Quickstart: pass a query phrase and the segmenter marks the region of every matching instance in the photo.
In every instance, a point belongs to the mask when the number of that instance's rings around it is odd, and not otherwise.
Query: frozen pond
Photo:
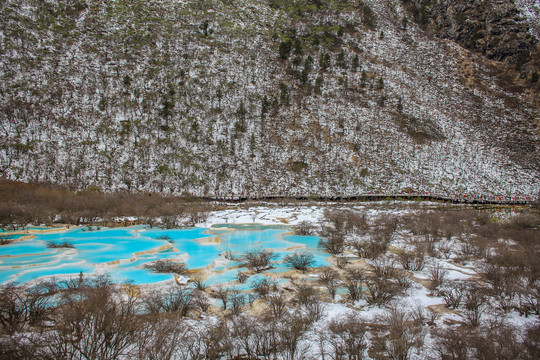
[[[315,262],[314,266],[326,266],[328,256],[316,249],[319,237],[291,235],[291,227],[284,225],[228,224],[226,225],[215,225],[209,228],[176,229],[168,230],[138,226],[123,228],[92,230],[78,228],[55,233],[35,233],[33,238],[15,242],[0,247],[0,283],[16,282],[22,283],[46,276],[77,276],[81,271],[86,275],[108,273],[115,282],[131,281],[136,284],[154,283],[174,279],[172,274],[154,273],[143,268],[144,264],[161,259],[171,259],[186,262],[188,269],[204,269],[213,274],[206,280],[209,285],[231,281],[235,279],[237,273],[244,270],[238,262],[226,260],[223,256],[225,252],[238,256],[250,249],[264,248],[275,252],[279,255],[269,273],[278,274],[290,270],[282,262],[283,257],[300,249],[306,249],[314,254]],[[73,244],[74,248],[47,248],[47,242],[61,243],[66,242]]]

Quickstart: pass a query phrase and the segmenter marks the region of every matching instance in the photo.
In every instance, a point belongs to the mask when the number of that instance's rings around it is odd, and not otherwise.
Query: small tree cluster
[[[169,273],[182,274],[186,273],[187,268],[185,263],[181,263],[168,259],[162,259],[143,265],[144,268],[157,273]]]
[[[250,250],[244,253],[240,259],[242,265],[252,269],[257,272],[260,272],[271,267],[271,261],[279,257],[277,254],[271,251],[264,249],[256,249]]]

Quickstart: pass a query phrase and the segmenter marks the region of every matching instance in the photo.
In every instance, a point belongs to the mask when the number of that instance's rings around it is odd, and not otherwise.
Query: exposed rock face
[[[403,0],[407,4],[415,20],[426,26],[430,26],[435,32],[440,37],[454,40],[466,48],[483,54],[490,59],[515,64],[519,67],[530,59],[531,54],[534,50],[536,41],[529,31],[529,26],[516,7],[512,0],[487,1],[467,0],[436,0],[432,1],[420,0]]]

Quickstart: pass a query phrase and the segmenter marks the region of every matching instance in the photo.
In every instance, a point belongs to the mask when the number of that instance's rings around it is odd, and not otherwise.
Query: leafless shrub
[[[248,251],[244,253],[241,259],[243,266],[249,267],[257,272],[261,272],[262,270],[267,269],[271,266],[271,261],[279,256],[271,251],[264,249],[254,249]]]
[[[294,226],[294,232],[296,235],[309,236],[314,235],[315,233],[315,226],[312,222],[308,221],[302,221],[298,223],[298,224]]]
[[[163,259],[148,263],[143,265],[144,268],[154,272],[161,273],[166,273],[185,274],[187,269],[186,264],[177,262],[169,259]]]
[[[304,272],[315,263],[314,256],[312,253],[305,251],[296,251],[295,253],[285,256],[283,260],[286,265],[296,269]]]
[[[178,218],[175,214],[174,216],[161,216],[161,224],[163,228],[168,229],[173,229],[178,227]]]
[[[477,329],[477,331],[470,336],[468,340],[468,346],[473,349],[474,358],[479,359],[490,359],[513,360],[521,358],[523,351],[523,347],[518,338],[516,329],[500,322],[494,322],[484,327]]]
[[[379,256],[373,261],[371,263],[374,274],[379,277],[386,278],[392,278],[396,276],[397,270],[395,266],[395,260],[388,256]]]
[[[485,251],[486,250],[482,248],[481,243],[478,239],[470,239],[461,243],[461,251],[460,251],[463,258],[468,259],[475,257],[481,256]]]
[[[311,324],[311,319],[300,312],[295,311],[282,318],[282,321],[277,322],[277,334],[279,339],[277,344],[283,359],[290,360],[301,360],[306,359],[306,352],[307,348],[300,348],[299,344]]]
[[[28,311],[23,290],[22,287],[18,286],[13,283],[11,283],[1,287],[0,292],[0,324],[5,332],[12,335],[15,332],[20,330],[28,320]]]
[[[444,281],[448,273],[448,271],[444,269],[440,263],[436,261],[436,265],[430,266],[428,279],[429,279],[431,283],[431,287],[434,289],[440,286]]]
[[[230,292],[231,289],[229,287],[222,284],[217,285],[212,292],[212,296],[222,301],[223,310],[227,309]]]
[[[482,289],[476,286],[470,286],[466,291],[463,306],[463,310],[462,314],[461,314],[466,321],[469,326],[474,328],[480,325],[481,321],[486,309],[486,299],[483,293]]]
[[[388,359],[403,360],[408,359],[411,352],[415,347],[418,351],[422,347],[425,334],[422,324],[414,323],[411,313],[393,306],[387,312],[384,318],[383,323],[384,328],[388,331],[388,336],[380,338],[376,340],[383,353]]]
[[[248,272],[247,271],[241,272],[243,271],[239,271],[236,276],[237,281],[240,283],[245,283],[245,282],[250,276]]]
[[[196,289],[200,291],[205,291],[207,287],[207,286],[205,282],[205,277],[201,274],[200,273],[193,276],[192,276],[190,280],[194,283]]]
[[[394,278],[396,281],[402,292],[410,288],[412,284],[411,275],[406,271],[397,268]]]
[[[397,229],[398,225],[398,218],[392,215],[382,214],[374,221],[373,226],[371,230],[371,234],[376,243],[383,244],[389,244],[392,240]]]
[[[367,346],[366,338],[367,326],[364,320],[357,315],[349,314],[331,320],[328,325],[329,335],[326,341],[331,349],[330,355],[332,359],[363,359]]]
[[[349,258],[346,256],[342,256],[339,255],[335,256],[335,262],[336,266],[340,269],[344,269],[349,263]]]
[[[245,303],[245,294],[241,293],[239,290],[231,290],[230,295],[230,301],[232,313],[236,315],[240,314],[241,311]]]
[[[204,291],[196,290],[193,297],[193,302],[194,308],[195,308],[202,313],[203,313],[207,312],[210,306],[210,301],[208,296]]]
[[[295,299],[298,304],[305,307],[318,300],[320,296],[319,290],[310,284],[305,282],[301,282],[296,284],[295,289]]]
[[[327,288],[328,292],[332,299],[334,299],[336,294],[336,287],[339,281],[339,274],[333,269],[329,267],[325,267],[321,272],[319,279],[320,282]]]
[[[518,301],[518,305],[516,309],[520,314],[526,316],[527,318],[529,314],[533,313],[537,315],[540,314],[540,287],[538,283],[534,286],[525,288],[526,289],[521,290],[517,296]]]
[[[169,313],[174,313],[180,316],[186,316],[192,309],[194,305],[193,300],[194,292],[193,290],[180,287],[174,287],[168,290],[158,291],[153,291],[143,298],[144,306],[147,311],[152,314]]]
[[[348,242],[348,245],[352,247],[355,251],[359,257],[373,259],[377,257],[386,252],[388,248],[388,244],[384,241],[381,242],[374,238],[366,239],[359,239],[352,241]]]
[[[239,261],[240,259],[239,257],[234,254],[231,250],[227,250],[223,252],[222,255],[225,259],[233,261]]]
[[[434,347],[438,354],[441,360],[467,360],[471,358],[468,345],[467,336],[458,330],[451,328],[433,329],[435,341]]]
[[[420,271],[424,268],[424,264],[425,254],[422,252],[414,252],[412,253],[403,251],[398,253],[398,260],[401,265],[405,270],[414,271]]]
[[[310,323],[315,322],[321,319],[324,314],[324,313],[327,308],[326,304],[323,302],[318,298],[316,298],[316,299],[305,306],[306,313],[306,317],[308,318]]]
[[[140,336],[142,329],[141,318],[136,316],[136,299],[132,297],[114,297],[117,291],[108,279],[101,277],[87,283],[83,290],[74,296],[65,298],[55,322],[55,330],[47,334],[46,344],[49,355],[53,358],[64,358],[68,355],[74,358],[113,360],[127,355],[129,350]]]
[[[197,224],[204,223],[208,220],[209,213],[208,209],[204,207],[195,207],[191,208],[189,207],[185,209],[185,210],[187,214],[190,226],[194,226]]]
[[[58,242],[51,241],[47,241],[46,243],[46,247],[49,248],[75,248],[75,246],[72,242],[68,241]]]
[[[524,341],[524,346],[526,353],[528,359],[532,360],[540,358],[540,325],[537,324],[527,330]]]
[[[188,327],[181,323],[170,321],[170,320],[158,318],[145,321],[135,341],[136,347],[132,356],[137,359],[144,360],[160,359],[167,360],[173,359],[179,355],[179,348],[185,342],[187,335]]]
[[[454,309],[458,309],[461,304],[464,294],[466,290],[466,284],[462,281],[445,281],[442,285],[439,290],[439,295],[443,297],[445,301],[447,307]]]
[[[503,311],[508,311],[515,306],[515,300],[519,293],[524,292],[523,281],[520,275],[521,271],[521,265],[513,266],[507,263],[508,264],[501,264],[497,258],[492,259],[488,258],[486,263],[481,266],[479,271],[483,278],[491,287],[491,288],[485,290],[487,291],[496,299],[499,306]]]
[[[321,239],[319,240],[318,247],[329,253],[333,255],[341,254],[343,252],[345,243],[344,238],[344,233],[337,230],[333,228],[328,227],[324,227],[321,235]]]
[[[272,281],[267,278],[263,278],[255,281],[253,283],[252,287],[255,293],[261,298],[266,298],[269,293],[273,291],[277,291],[277,287],[275,282]]]
[[[8,337],[2,337],[0,344],[0,359],[18,359],[22,360],[45,359],[50,358],[49,354],[46,350],[46,337],[34,332],[28,332],[24,333],[16,333]]]
[[[54,309],[52,296],[57,292],[58,287],[56,283],[42,282],[32,286],[19,286],[12,283],[0,287],[0,327],[8,334],[12,334],[16,332],[21,331],[28,325],[39,325],[51,315]]]
[[[272,316],[277,319],[283,316],[287,307],[287,300],[284,294],[278,291],[279,292],[273,292],[269,293],[266,297],[267,303],[271,312]]]
[[[200,346],[201,352],[200,357],[196,357],[193,359],[200,359],[200,358],[216,360],[223,358],[224,357],[231,358],[234,356],[227,356],[232,354],[234,346],[231,340],[229,328],[226,321],[221,321],[217,324],[206,327],[198,335],[202,346]]]
[[[337,233],[345,234],[346,229],[346,220],[345,211],[341,210],[329,209],[325,209],[323,213],[323,223],[329,224],[329,226],[326,226],[327,230],[331,229]]]
[[[383,305],[389,302],[396,296],[400,293],[401,289],[400,285],[390,279],[382,278],[376,276],[368,279],[366,283],[367,291],[367,295],[366,299],[369,304]]]
[[[255,319],[244,315],[240,315],[233,318],[232,324],[231,335],[237,342],[238,350],[245,354],[245,359],[256,359],[256,356],[261,355],[259,344],[263,335],[263,329],[261,329],[261,324]]]
[[[346,287],[352,302],[362,299],[362,287],[366,277],[365,273],[362,269],[358,268],[351,267],[346,270],[345,281],[345,285]]]
[[[411,315],[412,321],[416,324],[420,326],[425,324],[431,326],[435,325],[435,321],[437,318],[437,314],[431,311],[430,311],[423,306],[419,304],[417,306],[413,307],[411,311]]]
[[[437,244],[436,249],[439,255],[439,257],[441,257],[445,259],[449,259],[451,257],[452,253],[453,244],[449,241],[441,241]]]
[[[12,243],[13,243],[14,239],[12,239],[7,236],[0,236],[0,246],[4,245],[8,245]]]

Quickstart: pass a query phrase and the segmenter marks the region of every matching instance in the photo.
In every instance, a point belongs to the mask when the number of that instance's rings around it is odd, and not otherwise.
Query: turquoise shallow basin
[[[184,261],[189,269],[207,268],[220,271],[208,279],[207,284],[211,285],[228,282],[240,290],[247,290],[249,283],[259,275],[251,278],[244,284],[235,284],[236,274],[247,269],[237,268],[241,263],[233,261],[214,267],[214,261],[221,258],[224,252],[229,251],[238,256],[249,250],[262,248],[275,251],[278,256],[273,264],[272,273],[277,274],[291,270],[280,260],[302,247],[314,254],[315,266],[326,266],[328,256],[316,249],[319,237],[290,235],[291,227],[283,225],[271,226],[254,224],[236,225],[216,225],[211,229],[200,228],[167,230],[138,226],[123,228],[92,230],[77,228],[57,233],[35,234],[35,238],[16,242],[0,247],[0,284],[14,281],[22,283],[46,276],[78,276],[81,271],[86,274],[108,272],[114,281],[119,282],[130,281],[136,284],[154,283],[173,279],[173,274],[155,274],[143,268],[144,264],[161,259]],[[73,244],[74,248],[47,248],[47,242],[59,243],[66,242]]]

